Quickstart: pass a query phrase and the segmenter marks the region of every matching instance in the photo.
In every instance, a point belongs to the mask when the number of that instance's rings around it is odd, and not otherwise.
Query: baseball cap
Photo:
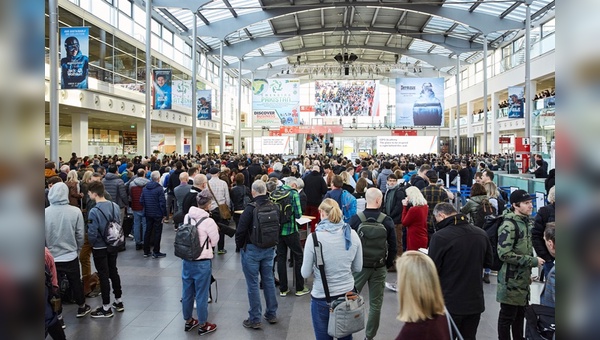
[[[210,168],[209,173],[211,174],[215,174],[219,173],[219,169],[215,167],[211,167],[213,168]]]
[[[528,192],[524,190],[519,189],[511,193],[509,201],[510,201],[510,204],[518,203],[532,200],[532,198]]]
[[[434,170],[428,170],[425,175],[430,181],[431,182],[437,182],[438,178],[437,172]]]

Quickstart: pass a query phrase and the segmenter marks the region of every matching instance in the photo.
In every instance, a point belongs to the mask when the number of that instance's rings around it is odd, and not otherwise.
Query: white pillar
[[[202,149],[202,153],[206,154],[207,153],[209,152],[209,135],[207,131],[203,131],[201,137],[202,135],[202,143],[201,145]]]
[[[71,115],[72,131],[72,150],[77,153],[77,155],[82,157],[88,155],[88,113],[74,113]]]
[[[469,137],[469,138],[473,137],[473,108],[474,106],[472,101],[468,101],[467,104],[467,137]]]
[[[449,108],[449,137],[452,137],[452,131],[454,126],[455,112],[456,108],[455,107],[453,108]]]
[[[492,99],[491,106],[491,112],[492,110],[491,119],[491,153],[496,154],[500,151],[499,138],[499,127],[497,123],[499,111],[499,106],[498,108],[499,100],[499,92],[493,92],[491,98]]]
[[[184,128],[176,128],[176,147],[175,152],[179,154],[183,154],[184,152],[184,145],[183,141],[184,137]]]
[[[137,154],[151,156],[153,150],[149,150],[148,152],[144,152],[146,144],[145,142],[146,134],[146,129],[144,124],[138,124],[140,123],[136,124],[137,128]]]

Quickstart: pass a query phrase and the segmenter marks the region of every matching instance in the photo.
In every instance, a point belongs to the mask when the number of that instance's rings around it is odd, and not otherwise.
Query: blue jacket
[[[121,219],[119,207],[114,202],[109,201],[105,202],[98,202],[88,213],[88,240],[93,249],[100,249],[108,247],[105,240],[106,227],[109,221],[120,221]]]
[[[143,190],[140,198],[140,202],[144,208],[145,216],[158,218],[159,217],[167,217],[166,202],[163,187],[157,182],[152,181],[145,186]]]

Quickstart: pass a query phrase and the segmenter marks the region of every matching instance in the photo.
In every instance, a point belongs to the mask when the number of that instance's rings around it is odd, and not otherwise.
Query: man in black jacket
[[[175,163],[176,170],[169,176],[169,181],[167,187],[167,198],[166,202],[167,214],[167,220],[169,219],[169,215],[171,211],[176,214],[177,210],[176,198],[174,193],[174,189],[180,185],[181,181],[179,176],[183,171],[184,173],[183,164],[180,160]]]
[[[191,206],[197,206],[196,198],[197,200],[197,194],[203,190],[207,187],[207,176],[203,174],[199,174],[194,177],[193,183],[194,182],[193,186],[191,188],[189,193],[187,193],[183,200],[182,209],[182,217],[188,213]],[[176,226],[178,221],[174,221]]]
[[[311,225],[312,231],[316,225],[320,220],[320,215],[318,211],[318,207],[321,203],[323,199],[323,196],[327,193],[328,189],[324,179],[323,178],[320,173],[320,169],[318,165],[314,165],[312,171],[306,176],[304,180],[305,186],[304,191],[307,197],[307,205],[305,214],[315,217]]]
[[[397,250],[397,256],[401,256],[403,251],[403,239],[402,234],[403,234],[401,221],[403,205],[402,202],[406,197],[406,193],[404,187],[399,186],[397,177],[393,174],[390,174],[387,179],[387,190],[385,194],[385,198],[383,200],[382,211],[393,220],[395,227],[395,236],[397,244],[396,248]],[[395,266],[392,265],[387,267],[389,271],[395,271]]]
[[[250,178],[249,183],[253,183],[257,175],[261,174],[261,176],[264,172],[260,164],[259,163],[259,159],[255,157],[252,162],[252,164],[248,167],[248,171]]]
[[[475,339],[481,314],[485,309],[482,278],[482,270],[492,265],[493,258],[492,247],[486,233],[481,229],[470,224],[466,216],[457,212],[451,203],[440,203],[435,206],[433,213],[438,231],[432,237],[428,253],[436,265],[446,306],[464,339]]]
[[[431,166],[428,164],[423,164],[419,169],[416,175],[411,178],[410,180],[410,184],[417,187],[420,190],[426,187],[429,183],[426,173],[429,170],[431,170]]]

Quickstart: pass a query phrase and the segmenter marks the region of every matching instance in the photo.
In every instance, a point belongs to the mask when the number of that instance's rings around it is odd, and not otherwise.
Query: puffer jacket
[[[144,208],[145,216],[158,218],[159,217],[167,217],[166,202],[163,188],[158,182],[154,182],[154,181],[147,184],[143,189],[142,194],[140,198],[140,202]]]
[[[128,199],[126,189],[123,181],[119,175],[112,173],[107,173],[102,181],[105,187],[105,190],[109,193],[112,198],[112,201],[118,204],[120,208],[125,208],[128,204]]]
[[[501,303],[517,306],[524,306],[529,302],[530,294],[531,268],[538,266],[538,259],[533,255],[533,249],[531,237],[531,233],[532,225],[528,216],[523,216],[519,215],[509,211],[502,216],[504,216],[504,220],[498,231],[498,254],[500,259],[504,262],[498,274],[498,283],[496,300]]]
[[[190,218],[190,223],[194,224],[204,217],[209,217],[198,225],[198,232],[200,244],[202,246],[208,237],[208,243],[207,247],[203,248],[200,256],[195,260],[207,259],[211,259],[214,257],[212,249],[219,241],[219,233],[218,226],[205,210],[195,207],[191,207],[187,215],[185,215],[184,220],[186,223]]]
[[[469,217],[469,222],[473,224],[474,217],[483,199],[489,199],[487,195],[477,195],[479,196],[474,196],[470,197],[466,204],[461,208],[461,212]]]

